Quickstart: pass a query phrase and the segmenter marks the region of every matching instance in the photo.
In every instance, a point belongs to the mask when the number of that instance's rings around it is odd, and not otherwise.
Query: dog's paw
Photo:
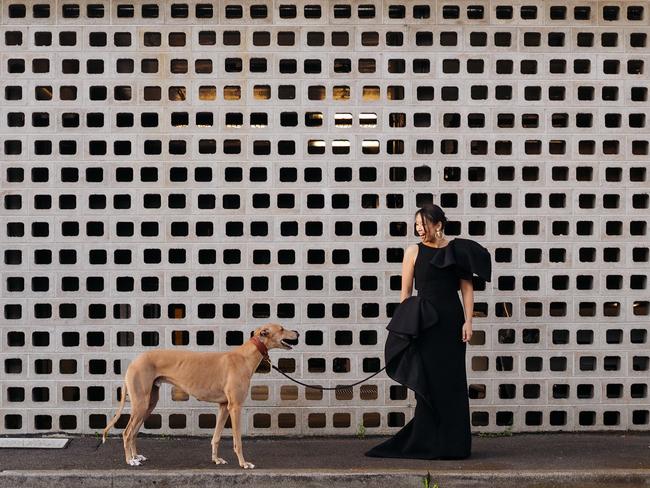
[[[140,460],[136,458],[133,458],[129,460],[128,463],[130,466],[139,466],[141,465],[141,461]]]
[[[227,461],[225,459],[216,457],[218,458],[216,458],[213,459],[213,462],[218,465],[221,464],[227,464]]]
[[[143,455],[139,454],[135,456],[135,459],[141,462],[147,461],[147,458]]]
[[[244,462],[244,464],[240,466],[243,467],[245,469],[252,469],[256,466],[255,465],[249,462]]]

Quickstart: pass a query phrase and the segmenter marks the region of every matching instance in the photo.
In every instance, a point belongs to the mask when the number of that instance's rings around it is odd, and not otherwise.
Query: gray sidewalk
[[[121,438],[111,437],[104,446],[96,437],[74,437],[65,449],[48,450],[34,449],[0,449],[0,488],[23,486],[43,487],[166,486],[199,488],[204,487],[256,486],[273,487],[370,486],[378,484],[399,486],[422,487],[425,476],[430,472],[431,486],[437,483],[440,488],[472,486],[527,487],[650,487],[650,432],[639,433],[525,434],[497,437],[473,436],[473,457],[460,461],[367,458],[362,454],[384,437],[364,437],[244,438],[243,447],[246,460],[255,464],[255,470],[244,470],[238,467],[230,438],[222,438],[219,454],[230,464],[218,466],[211,464],[210,438],[180,438],[139,437],[138,450],[150,459],[143,466],[130,468],[124,461]]]

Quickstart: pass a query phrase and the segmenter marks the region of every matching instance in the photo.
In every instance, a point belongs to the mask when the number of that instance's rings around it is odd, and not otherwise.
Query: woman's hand
[[[469,342],[471,338],[473,332],[472,331],[472,323],[468,321],[466,321],[463,326],[462,329],[462,338],[463,342]]]

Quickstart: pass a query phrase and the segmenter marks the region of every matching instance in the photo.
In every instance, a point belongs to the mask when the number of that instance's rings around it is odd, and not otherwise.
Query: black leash
[[[385,369],[385,366],[378,371],[366,378],[353,384],[349,385],[344,385],[336,387],[323,387],[311,385],[308,385],[289,376],[271,363],[270,359],[268,356],[264,358],[272,368],[279,372],[286,377],[292,381],[308,388],[323,390],[347,390],[351,391],[353,387],[366,381],[375,376]]]

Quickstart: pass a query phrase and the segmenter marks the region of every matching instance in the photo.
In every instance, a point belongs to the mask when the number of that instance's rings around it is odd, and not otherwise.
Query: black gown
[[[385,346],[385,360],[387,376],[415,391],[416,405],[414,416],[402,429],[385,441],[366,452],[365,456],[392,458],[436,459],[464,459],[471,455],[471,435],[468,391],[465,361],[466,343],[462,341],[462,327],[465,321],[464,311],[459,293],[461,279],[473,279],[476,284],[491,280],[491,256],[487,249],[472,239],[454,238],[443,248],[433,248],[418,242],[419,249],[414,268],[415,288],[419,294],[407,298],[396,308],[387,328],[389,332]]]

